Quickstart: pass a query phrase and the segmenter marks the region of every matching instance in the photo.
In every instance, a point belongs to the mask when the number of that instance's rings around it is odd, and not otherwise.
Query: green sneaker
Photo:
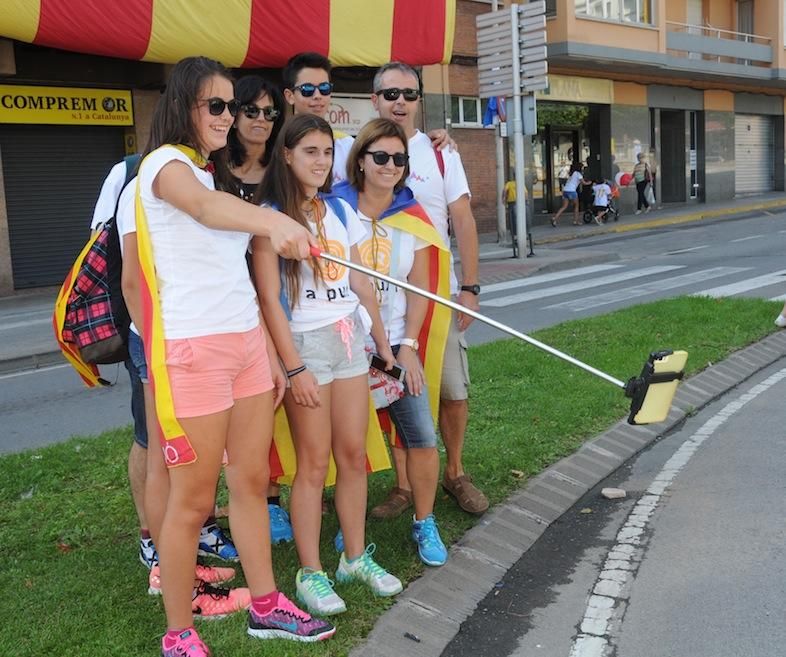
[[[336,580],[340,583],[345,583],[353,581],[360,581],[369,586],[374,594],[381,597],[388,597],[396,595],[404,589],[400,580],[389,573],[373,560],[372,556],[376,548],[375,544],[370,544],[361,556],[351,562],[347,561],[345,553],[341,553],[339,565],[336,574]]]
[[[319,615],[335,615],[346,611],[346,603],[333,591],[333,582],[329,579],[324,571],[316,571],[310,568],[300,568],[296,576],[296,591],[297,599],[307,607],[310,612]]]

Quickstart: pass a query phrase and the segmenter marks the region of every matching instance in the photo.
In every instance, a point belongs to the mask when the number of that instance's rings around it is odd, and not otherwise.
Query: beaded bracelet
[[[286,375],[288,379],[290,379],[295,376],[305,371],[308,368],[304,365],[302,365],[298,367],[291,370],[286,371]]]

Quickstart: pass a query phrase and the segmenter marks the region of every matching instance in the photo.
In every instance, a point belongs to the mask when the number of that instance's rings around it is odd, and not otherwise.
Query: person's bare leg
[[[553,217],[551,221],[552,225],[556,225],[559,219],[567,208],[569,203],[567,198],[563,198],[561,207]]]
[[[133,441],[129,452],[128,461],[128,475],[131,493],[139,523],[139,528],[148,529],[147,521],[145,513],[145,488],[147,464],[147,450],[139,445],[136,441]]]
[[[466,429],[468,422],[468,400],[453,400],[441,399],[439,406],[439,429],[446,451],[445,478],[454,479],[464,474],[462,458]]]
[[[391,448],[392,460],[396,476],[396,486],[404,490],[411,491],[411,487],[407,475],[407,450],[398,446]]]
[[[416,520],[422,520],[433,512],[439,475],[439,455],[436,447],[425,447],[423,448],[411,448],[406,450],[407,468],[412,487]]]
[[[215,489],[220,472],[230,417],[230,410],[193,418],[177,418],[198,457],[194,463],[169,469],[170,489],[163,521],[156,546],[159,554],[161,574],[161,586],[169,630],[176,630],[191,626],[193,622],[192,603],[198,538],[205,519],[213,510]]]
[[[359,557],[365,550],[365,526],[367,495],[366,450],[366,436],[368,428],[368,403],[363,403],[368,397],[368,377],[364,375],[347,379],[338,379],[333,382],[331,391],[334,407],[331,411],[332,437],[332,449],[337,468],[337,476],[335,490],[335,505],[344,539],[344,554],[350,560]],[[347,400],[357,400],[357,403],[348,403]]]
[[[231,412],[226,446],[228,463],[225,467],[225,476],[230,495],[230,528],[252,596],[263,596],[277,589],[273,575],[266,487],[270,477],[270,471],[268,459],[273,430],[273,392],[265,393],[236,400]]]
[[[321,508],[322,495],[329,462],[331,435],[330,431],[331,385],[322,385],[319,394],[322,406],[312,409],[298,405],[287,391],[284,402],[295,445],[297,460],[297,471],[291,488],[290,503],[292,525],[296,548],[301,566],[318,570],[322,570],[319,552],[319,543],[322,517]]]
[[[148,448],[146,452],[146,469],[144,504],[148,529],[155,545],[157,545],[164,516],[169,492],[169,474],[164,459],[160,443],[160,432],[156,417],[156,412],[154,398],[149,384],[143,384],[147,430],[148,434]]]

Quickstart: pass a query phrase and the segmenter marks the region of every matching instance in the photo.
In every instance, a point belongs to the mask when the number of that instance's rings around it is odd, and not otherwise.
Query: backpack
[[[74,363],[67,350],[76,351],[82,362],[91,365],[125,362],[128,357],[127,345],[130,322],[130,318],[121,290],[122,259],[116,217],[122,192],[135,176],[140,156],[132,155],[124,158],[126,173],[122,189],[116,201],[113,215],[101,225],[79,255],[61,288],[55,311],[55,331],[62,350],[68,359]]]

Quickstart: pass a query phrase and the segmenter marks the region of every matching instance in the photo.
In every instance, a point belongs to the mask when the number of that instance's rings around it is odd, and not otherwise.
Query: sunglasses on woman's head
[[[212,97],[202,101],[207,105],[209,113],[214,116],[219,116],[223,114],[225,109],[228,109],[231,116],[234,117],[236,116],[240,107],[240,102],[236,99],[226,101],[218,97]]]
[[[371,155],[375,164],[382,166],[386,165],[392,157],[394,166],[399,167],[404,167],[408,161],[408,154],[401,152],[390,154],[384,151],[367,151],[367,154]]]
[[[280,113],[278,109],[271,105],[263,107],[259,107],[253,104],[246,104],[241,106],[241,109],[246,117],[250,119],[256,119],[261,112],[264,118],[268,121],[275,121],[278,117]]]
[[[333,84],[329,82],[324,82],[317,85],[310,83],[306,83],[293,87],[293,91],[299,91],[303,97],[310,97],[314,95],[315,91],[319,91],[320,95],[324,96],[328,96],[332,94]]]
[[[406,88],[401,89],[399,88],[388,88],[386,89],[379,90],[375,93],[378,95],[382,95],[385,100],[390,101],[396,101],[402,93],[404,98],[407,101],[416,101],[421,94],[420,89]]]

